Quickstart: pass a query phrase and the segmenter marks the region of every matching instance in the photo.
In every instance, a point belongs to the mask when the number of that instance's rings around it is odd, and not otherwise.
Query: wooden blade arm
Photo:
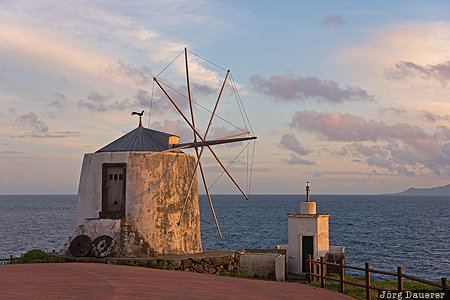
[[[222,144],[237,142],[256,139],[258,137],[246,137],[242,138],[228,139],[218,140],[214,140],[202,142],[185,143],[183,144],[174,145],[173,149],[182,148],[190,148],[206,146]]]

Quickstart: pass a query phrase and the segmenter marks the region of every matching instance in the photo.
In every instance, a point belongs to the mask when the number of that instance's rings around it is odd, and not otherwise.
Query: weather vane
[[[143,127],[142,122],[142,117],[144,113],[144,111],[143,109],[140,113],[138,112],[133,112],[131,113],[132,117],[134,115],[138,115],[139,117],[139,127]]]

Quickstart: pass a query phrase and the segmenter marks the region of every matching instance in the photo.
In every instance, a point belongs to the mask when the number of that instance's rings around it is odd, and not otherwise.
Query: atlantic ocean
[[[346,264],[363,267],[365,262],[371,262],[371,268],[395,272],[397,266],[401,266],[406,274],[430,280],[438,280],[442,277],[450,278],[450,197],[429,196],[347,195],[311,195],[311,201],[317,202],[317,213],[330,214],[330,246],[346,246]],[[207,198],[201,194],[200,199],[201,229],[203,249],[237,250],[244,248],[272,248],[276,245],[287,245],[287,213],[298,213],[300,202],[304,200],[304,195],[251,195],[249,201],[238,195],[213,195],[213,204],[223,236],[222,240],[218,235]],[[49,251],[61,249],[73,232],[76,207],[76,195],[0,195],[0,258],[7,258],[11,255],[19,256],[29,250],[37,248]]]

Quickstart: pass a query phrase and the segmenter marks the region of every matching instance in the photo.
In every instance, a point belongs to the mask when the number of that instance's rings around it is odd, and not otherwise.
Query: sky
[[[150,128],[179,135],[182,142],[192,141],[193,133],[152,79],[156,75],[185,113],[189,114],[183,53],[178,56],[187,47],[191,83],[198,129],[204,134],[210,114],[200,106],[212,110],[227,71],[231,70],[217,113],[209,137],[218,138],[249,130],[258,137],[257,143],[217,146],[216,152],[225,165],[232,163],[229,171],[246,190],[256,194],[303,194],[306,180],[311,183],[311,194],[373,194],[399,192],[411,187],[424,188],[450,184],[450,4],[446,1],[171,1],[112,1],[0,0],[0,194],[77,194],[83,154],[94,152],[137,126],[137,118],[129,116],[131,111],[145,111],[143,123]],[[220,177],[221,171],[210,154],[203,156],[209,187]],[[211,188],[211,193],[239,193],[225,174]],[[242,106],[250,122],[250,127],[241,116]],[[233,83],[239,96],[232,92]]]

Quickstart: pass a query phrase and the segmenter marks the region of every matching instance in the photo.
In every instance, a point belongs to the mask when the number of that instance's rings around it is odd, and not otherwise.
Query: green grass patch
[[[138,264],[134,261],[129,261],[128,264],[129,266],[138,267]]]
[[[161,263],[162,261],[162,259],[160,263],[159,261],[159,259],[157,263],[150,266],[150,267],[155,269],[170,270],[174,270],[173,266],[169,264],[165,265]]]
[[[409,290],[429,292],[438,292],[442,290],[440,288],[434,287],[429,285],[411,281],[403,280],[403,290]],[[345,294],[355,298],[363,300],[366,299],[366,292],[365,288],[354,286],[349,284],[345,284]],[[396,280],[389,281],[375,280],[371,280],[371,286],[373,286],[393,291],[397,291],[397,284],[398,284]],[[329,280],[325,280],[325,289],[338,292],[340,291],[340,284],[341,283]],[[365,284],[365,278],[345,276],[345,280],[360,284]],[[378,291],[370,289],[371,299],[378,299]],[[311,286],[320,287],[320,280],[315,282],[311,282]],[[334,277],[338,279],[340,277],[335,274],[330,274],[329,277]],[[307,282],[303,281],[302,284],[308,284]]]
[[[244,278],[249,278],[240,272],[233,273],[226,271],[228,270],[222,269],[219,274],[221,276],[231,277]]]
[[[39,249],[33,249],[22,255],[20,259],[16,260],[14,260],[14,264],[18,264],[37,263],[61,263],[66,262],[65,259],[48,254],[47,254],[43,251]]]

